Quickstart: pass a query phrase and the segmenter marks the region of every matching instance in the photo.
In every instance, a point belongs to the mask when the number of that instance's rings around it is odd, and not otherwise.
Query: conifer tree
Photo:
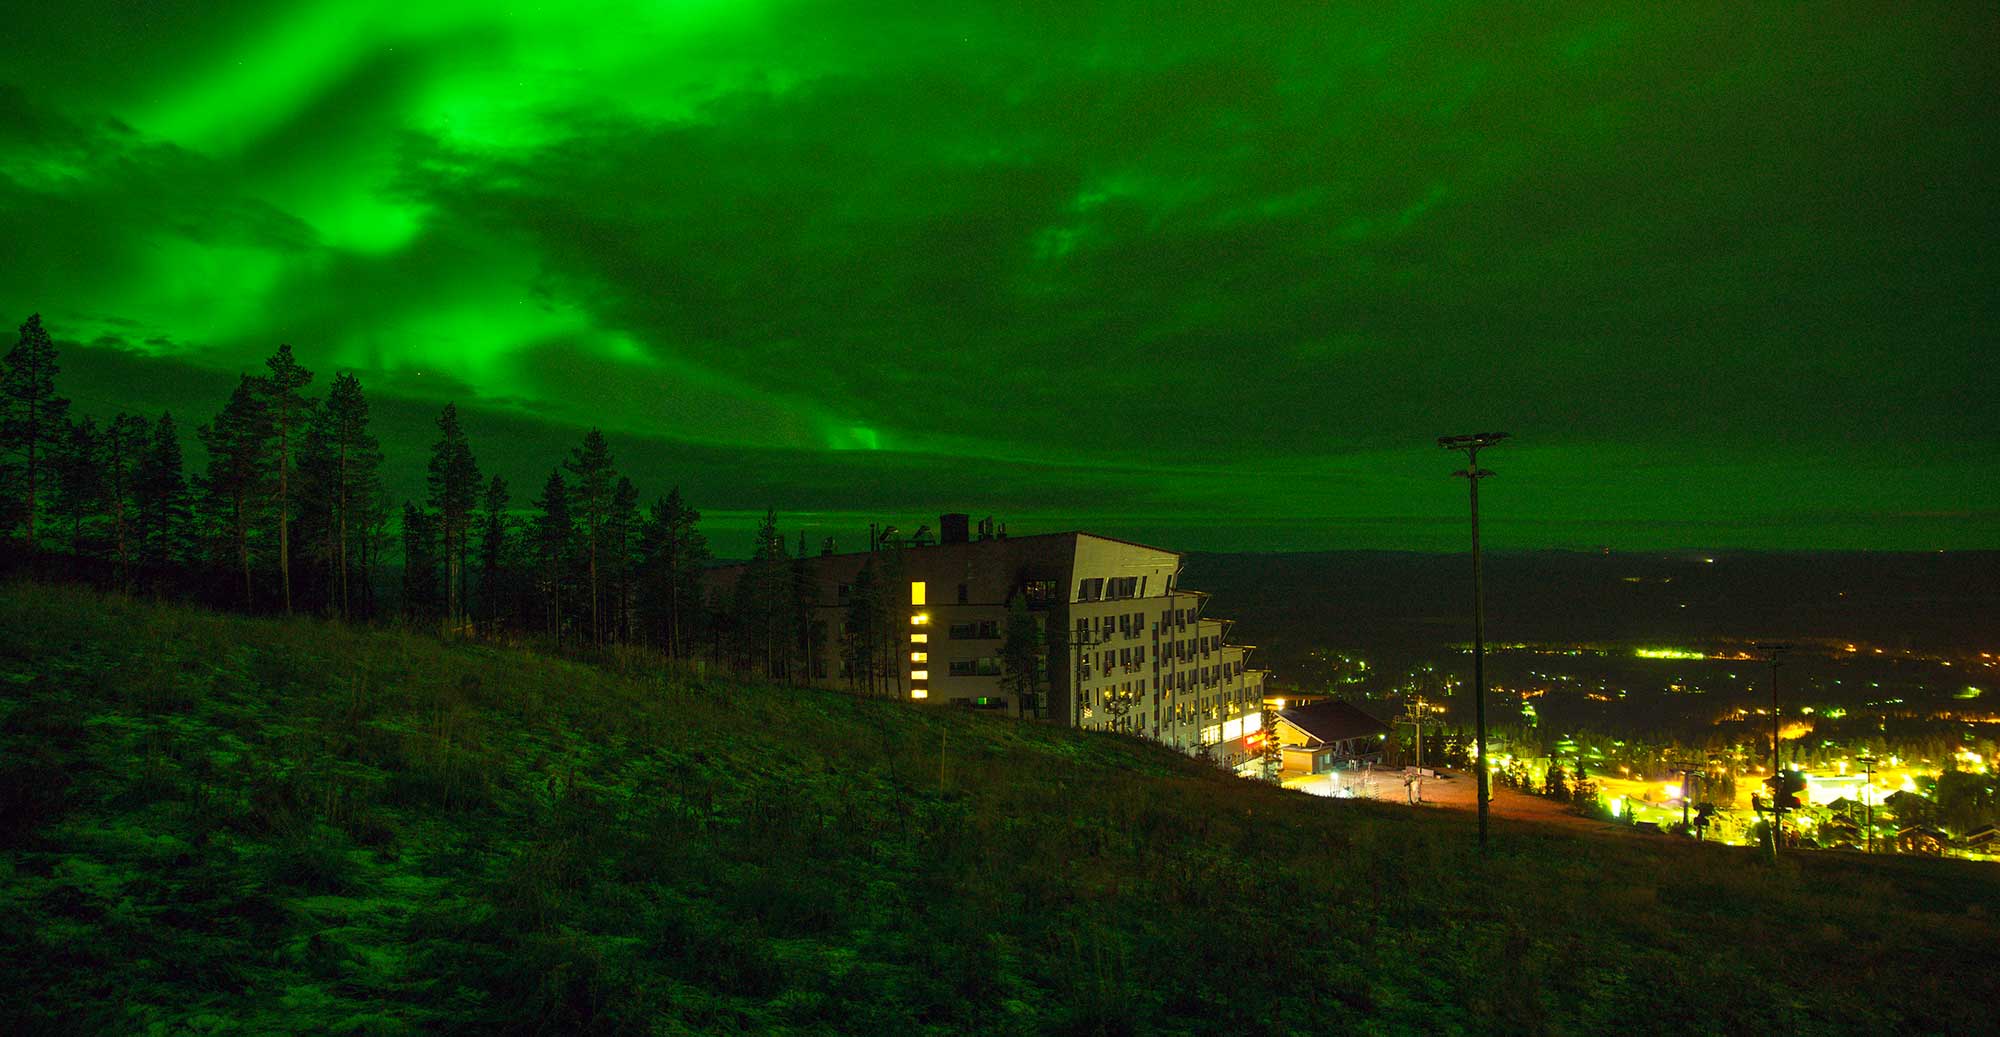
[[[142,568],[159,569],[183,561],[189,534],[190,505],[177,426],[170,412],[164,413],[153,426],[133,474],[133,536],[137,561]]]
[[[770,509],[756,532],[753,553],[738,582],[735,601],[736,623],[742,657],[757,662],[766,675],[777,676],[783,672],[783,662],[789,654],[786,617],[790,611],[790,571],[784,539],[777,529],[775,510]]]
[[[574,546],[576,531],[570,508],[571,502],[570,492],[559,471],[552,471],[540,498],[535,503],[537,513],[533,521],[532,538],[535,560],[539,569],[538,578],[546,601],[550,635],[560,642],[562,634],[563,604],[562,591]]]
[[[700,574],[709,556],[706,540],[698,528],[700,513],[685,503],[676,487],[664,498],[655,500],[642,527],[640,552],[642,569],[640,602],[652,637],[673,657],[680,658],[692,655],[691,628],[697,625],[703,613]]]
[[[356,568],[352,541],[380,494],[380,470],[382,455],[376,438],[369,430],[369,406],[361,385],[353,373],[341,372],[335,378],[318,413],[318,433],[326,467],[325,504],[328,513],[329,561],[336,575],[332,592],[340,616],[347,618],[355,604],[351,575]]]
[[[490,629],[498,626],[501,604],[508,596],[507,566],[511,556],[512,522],[508,512],[511,496],[508,485],[500,475],[496,474],[491,478],[483,498],[480,519],[481,602]]]
[[[37,312],[20,326],[18,343],[0,361],[0,448],[21,461],[24,493],[21,512],[26,523],[25,540],[31,548],[38,544],[41,495],[48,473],[50,457],[65,433],[69,400],[56,395],[57,352]]]
[[[453,625],[462,625],[464,619],[468,536],[480,491],[480,474],[467,438],[459,423],[454,405],[446,404],[438,420],[439,438],[433,446],[428,472],[429,501],[436,518],[445,573],[446,616]]]
[[[579,523],[587,565],[590,627],[593,642],[601,641],[599,589],[599,552],[603,526],[612,503],[614,469],[607,442],[599,429],[591,428],[564,466],[574,477],[575,516]]]
[[[271,462],[274,473],[278,531],[278,559],[283,606],[286,613],[292,612],[291,555],[290,527],[292,518],[291,477],[297,443],[313,406],[301,393],[312,380],[314,374],[297,363],[288,344],[281,344],[275,354],[265,362],[270,374],[257,383],[264,394],[264,410],[270,434],[274,441]]]
[[[54,479],[52,511],[67,530],[67,551],[80,558],[86,554],[85,526],[99,514],[105,503],[103,444],[94,419],[87,416],[81,420],[66,423],[68,427],[51,458]]]
[[[610,601],[609,631],[613,639],[621,642],[630,641],[634,598],[633,575],[640,534],[641,518],[638,509],[639,498],[637,489],[628,477],[620,476],[613,489],[603,526],[604,549],[609,565],[605,575]]]
[[[106,426],[103,438],[103,502],[109,542],[118,578],[121,582],[129,578],[134,559],[134,522],[138,498],[137,480],[150,440],[150,430],[143,418],[121,412]]]
[[[228,403],[214,421],[197,431],[208,453],[208,469],[200,480],[204,511],[215,542],[233,555],[241,572],[244,608],[253,606],[251,531],[260,526],[258,511],[270,476],[270,459],[266,449],[270,434],[262,394],[254,378],[242,376]]]

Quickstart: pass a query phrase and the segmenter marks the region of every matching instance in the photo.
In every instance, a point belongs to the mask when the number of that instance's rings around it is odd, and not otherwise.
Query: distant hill
[[[1795,854],[1773,869],[1741,849],[1501,822],[1483,859],[1466,816],[1311,798],[1241,781],[1140,741],[852,696],[703,678],[634,654],[578,660],[311,621],[250,620],[19,583],[0,588],[0,1023],[6,1033],[281,1032],[933,1033],[1972,1032],[1987,1029],[2000,994],[2000,887],[1990,866],[1950,861]]]
[[[1738,638],[1846,637],[1906,648],[1993,648],[1995,619],[2000,617],[2000,552],[1890,553],[1678,552],[1674,554],[1550,552],[1490,552],[1485,558],[1487,631],[1492,641],[1663,640]],[[1209,613],[1239,620],[1235,637],[1259,644],[1282,669],[1312,647],[1366,647],[1394,655],[1421,654],[1471,639],[1470,556],[1389,552],[1190,554],[1180,582],[1213,593]]]

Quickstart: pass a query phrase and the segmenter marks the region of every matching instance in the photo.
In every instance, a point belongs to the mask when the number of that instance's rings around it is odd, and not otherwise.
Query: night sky
[[[343,366],[369,386],[402,491],[417,494],[431,415],[458,400],[482,461],[528,497],[585,425],[600,424],[648,497],[677,481],[710,516],[723,554],[764,506],[853,547],[871,517],[913,525],[942,509],[1000,514],[1016,532],[1081,526],[1191,549],[1454,548],[1464,536],[1464,489],[1436,435],[1505,428],[1517,439],[1487,455],[1486,532],[1499,547],[2000,547],[1996,328],[2000,328],[2000,5],[1383,4],[919,4],[260,2],[12,4],[0,68],[0,312],[9,328],[39,309],[64,349],[63,387],[85,412],[172,407],[189,430],[216,410],[236,376],[288,341],[325,384]]]

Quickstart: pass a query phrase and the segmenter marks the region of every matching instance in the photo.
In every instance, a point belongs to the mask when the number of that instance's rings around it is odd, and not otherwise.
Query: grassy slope
[[[1491,859],[1476,859],[1466,818],[1299,797],[1229,779],[1162,750],[1126,740],[832,694],[684,679],[614,658],[595,666],[393,632],[232,618],[18,584],[0,593],[0,1027],[36,1031],[396,1031],[443,1028],[649,1032],[1436,1032],[1975,1031],[2000,999],[2000,874],[1969,863],[1801,855],[1773,871],[1742,850],[1500,825]]]

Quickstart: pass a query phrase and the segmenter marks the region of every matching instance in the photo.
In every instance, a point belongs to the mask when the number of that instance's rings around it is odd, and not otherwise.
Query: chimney
[[[820,552],[822,556],[833,556],[836,552],[836,542],[834,536],[828,536],[823,539]]]
[[[969,515],[964,513],[948,513],[940,516],[939,525],[941,544],[965,543],[969,541]]]

